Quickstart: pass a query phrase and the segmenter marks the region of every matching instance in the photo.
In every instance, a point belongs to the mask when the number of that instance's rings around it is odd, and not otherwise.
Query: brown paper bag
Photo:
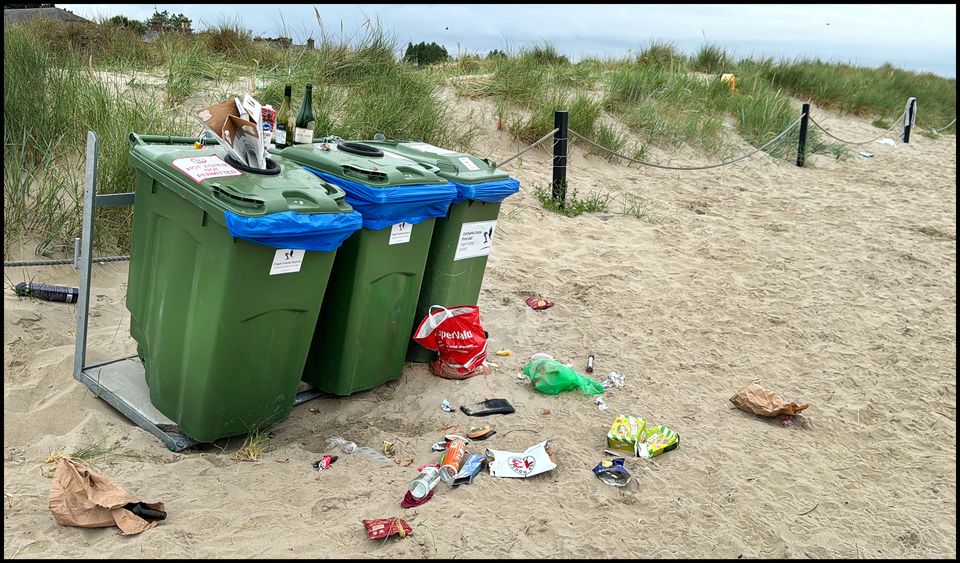
[[[788,403],[776,393],[761,386],[758,379],[736,392],[730,399],[733,404],[744,411],[767,417],[775,417],[782,414],[794,416],[807,408],[809,404],[798,405],[795,401]]]
[[[61,458],[54,474],[48,502],[56,522],[62,525],[91,528],[115,526],[119,527],[125,536],[140,533],[157,525],[158,521],[148,521],[123,508],[125,504],[140,502],[137,498],[125,490],[81,463]],[[148,508],[163,511],[165,505],[161,502],[155,503],[144,503]]]

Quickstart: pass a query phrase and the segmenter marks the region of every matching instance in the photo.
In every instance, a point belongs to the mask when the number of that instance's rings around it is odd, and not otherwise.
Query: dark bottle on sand
[[[22,296],[33,297],[50,301],[54,301],[70,303],[76,303],[79,292],[79,288],[66,287],[47,284],[27,282],[21,282],[16,285],[15,289],[17,296]]]

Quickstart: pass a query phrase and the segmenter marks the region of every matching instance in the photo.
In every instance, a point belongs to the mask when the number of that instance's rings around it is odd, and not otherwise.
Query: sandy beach
[[[504,202],[479,303],[491,350],[511,349],[512,357],[492,356],[492,374],[458,382],[434,377],[423,365],[407,364],[401,380],[345,398],[320,398],[299,406],[274,430],[266,452],[256,463],[231,459],[244,438],[200,451],[173,453],[72,378],[76,305],[17,298],[10,285],[29,280],[76,286],[80,279],[70,266],[4,269],[4,558],[238,557],[251,558],[396,557],[592,558],[633,557],[895,558],[956,557],[956,140],[953,134],[934,140],[916,134],[909,144],[871,144],[843,160],[811,155],[805,168],[762,154],[732,166],[697,172],[674,172],[608,162],[573,145],[567,179],[578,194],[609,193],[611,211],[568,218],[543,209],[532,192],[552,178],[547,150],[534,151],[504,168],[521,181],[522,191]],[[93,444],[114,449],[98,470],[144,500],[165,502],[169,516],[159,527],[124,538],[117,529],[74,529],[55,524],[46,502],[51,484],[45,458]],[[399,504],[418,466],[439,459],[429,448],[447,427],[490,422],[498,434],[475,447],[519,451],[547,439],[556,453],[557,469],[525,480],[479,475],[473,484],[452,489],[442,483],[428,504],[405,510]],[[641,416],[673,428],[681,435],[681,447],[653,460],[626,458],[634,480],[622,489],[603,484],[590,470],[605,456],[605,434],[617,414]],[[135,353],[125,302],[127,263],[94,265],[88,364]],[[588,354],[595,355],[597,380],[614,370],[625,376],[626,386],[605,392],[606,412],[577,391],[544,396],[516,376],[531,354],[549,353],[583,371]],[[811,404],[792,428],[736,409],[727,399],[755,378],[790,401]],[[473,153],[500,159],[523,148],[495,127],[491,102],[462,100],[459,113],[482,127]],[[386,466],[326,448],[332,435],[380,450],[384,439],[397,443],[397,458],[413,458],[411,466]],[[816,109],[819,122],[844,139],[868,139],[882,132],[866,120]],[[517,413],[480,419],[440,410],[445,398],[456,408],[488,397],[507,398]],[[368,540],[361,519],[400,516],[415,529],[411,537]],[[642,218],[622,214],[625,197],[641,197],[649,213]],[[653,149],[650,157],[680,165],[706,162]],[[339,461],[319,474],[310,464],[326,453],[340,453]],[[535,312],[523,302],[532,295],[556,301],[554,308]]]

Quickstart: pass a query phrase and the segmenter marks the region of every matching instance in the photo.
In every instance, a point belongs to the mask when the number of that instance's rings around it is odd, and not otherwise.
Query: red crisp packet
[[[363,525],[366,527],[369,539],[380,539],[399,534],[403,537],[412,533],[412,529],[404,520],[397,518],[383,518],[381,519],[371,519],[362,521]]]

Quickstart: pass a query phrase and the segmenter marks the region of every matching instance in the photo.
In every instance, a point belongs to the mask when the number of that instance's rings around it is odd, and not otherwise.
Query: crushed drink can
[[[338,456],[325,455],[322,459],[317,461],[313,462],[313,466],[317,471],[321,471],[327,468],[335,462],[338,458]]]

